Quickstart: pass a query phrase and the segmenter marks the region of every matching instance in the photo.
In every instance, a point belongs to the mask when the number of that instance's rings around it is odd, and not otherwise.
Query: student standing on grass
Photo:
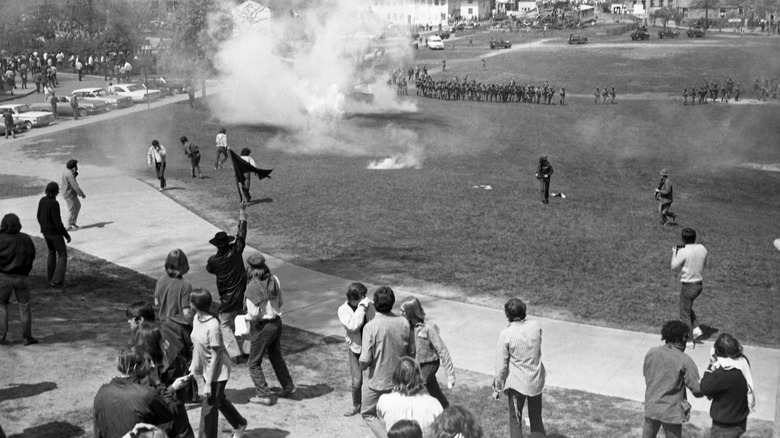
[[[694,342],[704,334],[699,326],[698,318],[692,308],[694,300],[703,292],[702,272],[705,267],[708,253],[703,245],[695,243],[696,237],[696,231],[690,228],[684,228],[681,233],[683,245],[674,247],[671,263],[671,269],[681,271],[681,289],[679,303],[679,319],[688,326],[691,333],[690,340]]]
[[[147,163],[150,168],[154,165],[156,176],[160,182],[160,186],[159,191],[163,191],[166,186],[166,182],[164,174],[166,167],[166,149],[160,144],[158,140],[153,140],[147,155]]]
[[[386,436],[387,431],[377,416],[377,403],[380,396],[391,392],[394,386],[393,379],[393,374],[402,357],[415,355],[415,345],[409,323],[407,319],[393,313],[392,308],[395,302],[394,291],[388,287],[380,287],[375,291],[373,299],[376,312],[375,318],[365,325],[363,332],[360,360],[361,369],[369,369],[369,380],[363,389],[361,415],[376,437],[382,438]]]
[[[737,438],[746,432],[746,424],[748,415],[755,410],[755,398],[753,380],[749,362],[742,352],[742,348],[738,340],[728,333],[722,333],[715,342],[710,360],[710,364],[704,373],[700,384],[701,394],[712,400],[710,414],[713,421],[711,432],[711,437]]]
[[[199,427],[199,438],[215,438],[219,437],[218,414],[222,414],[234,430],[233,438],[242,438],[248,423],[225,396],[226,383],[230,380],[231,368],[231,361],[223,345],[219,319],[210,312],[212,301],[211,293],[204,289],[194,289],[190,296],[190,302],[191,308],[195,315],[193,322],[192,342],[194,347],[192,364],[189,369],[191,375],[200,377],[199,384],[203,383],[203,399],[201,407],[201,415]]]
[[[348,417],[360,413],[362,402],[362,389],[363,375],[359,361],[362,345],[362,334],[365,323],[373,319],[376,312],[372,301],[367,296],[367,288],[361,283],[356,282],[349,285],[346,294],[346,301],[338,309],[338,317],[346,332],[345,341],[346,341],[351,382],[352,398],[352,407],[343,414]]]
[[[425,386],[429,394],[438,400],[443,408],[448,408],[449,404],[440,387],[436,378],[436,374],[439,368],[443,364],[448,377],[448,388],[452,390],[456,381],[454,366],[447,348],[439,334],[439,328],[434,324],[426,322],[426,315],[418,299],[414,297],[409,297],[402,302],[400,308],[401,314],[408,319],[414,331],[416,359],[420,365]]]
[[[248,172],[244,174],[245,181],[242,184],[241,188],[246,202],[251,202],[251,197],[250,192],[251,178],[252,172]],[[250,156],[251,150],[247,148],[243,148],[240,155],[242,159],[253,167],[257,167],[254,159]]]
[[[186,136],[182,136],[180,139],[184,150],[185,156],[190,159],[191,169],[191,174],[192,178],[196,178],[196,169],[198,173],[198,177],[202,179],[203,175],[199,165],[201,158],[201,153],[198,146],[189,141]]]
[[[32,317],[30,305],[30,297],[29,276],[36,255],[35,246],[29,235],[21,232],[22,226],[18,216],[12,213],[7,213],[0,222],[0,345],[7,344],[6,336],[8,332],[8,306],[12,292],[16,297],[19,307],[23,336],[25,345],[31,345],[39,342],[32,335]]]
[[[669,172],[665,169],[663,169],[659,172],[661,177],[658,186],[655,190],[655,198],[659,203],[659,212],[662,225],[676,225],[676,214],[670,211],[673,200],[673,187],[672,183],[669,179]],[[671,221],[667,220],[671,217]]]
[[[423,433],[423,438],[433,438],[432,425],[443,409],[440,403],[434,397],[424,392],[424,380],[418,364],[410,357],[402,357],[392,375],[393,389],[391,393],[381,395],[376,406],[378,416],[382,419],[388,432],[398,422],[404,420],[412,420],[418,423]]]
[[[526,304],[518,298],[511,298],[504,306],[505,314],[510,324],[499,333],[498,350],[495,368],[496,372],[493,384],[494,397],[497,401],[502,391],[507,395],[509,410],[509,429],[511,438],[522,438],[522,415],[523,407],[527,400],[531,433],[546,433],[542,418],[542,392],[545,382],[546,373],[541,358],[542,329],[537,321],[526,319]]]
[[[78,198],[87,198],[77,182],[78,170],[78,160],[72,159],[66,163],[66,170],[63,172],[62,181],[63,198],[65,199],[69,214],[68,217],[68,231],[72,231],[80,229],[77,222],[81,207],[81,203]]]
[[[217,152],[215,166],[215,170],[222,168],[224,163],[228,158],[228,148],[227,143],[226,128],[222,127],[216,137],[216,146]],[[224,157],[221,161],[221,159],[224,155]]]
[[[646,383],[644,410],[643,438],[655,438],[662,426],[667,438],[682,438],[682,424],[689,420],[691,406],[687,399],[685,387],[689,388],[694,396],[701,397],[698,369],[693,360],[684,353],[689,335],[689,327],[679,320],[665,322],[661,332],[664,345],[651,348],[645,356],[643,370]]]
[[[55,182],[49,182],[45,190],[45,195],[39,202],[37,214],[37,218],[48,249],[47,264],[47,279],[52,287],[62,287],[64,283],[65,272],[67,265],[67,249],[66,242],[71,243],[71,237],[61,221],[61,214],[59,204],[55,198],[59,193],[59,185]]]
[[[540,156],[538,167],[535,176],[540,181],[541,198],[543,204],[549,204],[549,196],[550,178],[553,173],[553,169],[546,156]]]

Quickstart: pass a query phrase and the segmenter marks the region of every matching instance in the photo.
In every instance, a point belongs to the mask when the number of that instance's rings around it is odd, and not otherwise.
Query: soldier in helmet
[[[541,195],[543,204],[549,204],[549,194],[550,178],[553,172],[553,168],[549,162],[546,155],[540,157],[538,166],[537,171],[535,176],[540,182]]]

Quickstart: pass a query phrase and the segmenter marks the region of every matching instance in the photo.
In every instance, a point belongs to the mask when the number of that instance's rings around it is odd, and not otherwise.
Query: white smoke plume
[[[368,164],[367,169],[378,170],[407,169],[421,169],[425,158],[424,148],[419,143],[417,134],[410,130],[397,127],[393,125],[388,125],[385,129],[385,136],[388,140],[387,149],[397,151],[387,158],[372,161]]]
[[[386,69],[376,68],[381,64],[393,67],[407,65],[411,55],[410,38],[376,38],[386,30],[380,20],[368,10],[369,3],[362,0],[340,0],[299,11],[296,18],[283,11],[278,17],[255,24],[238,22],[235,34],[219,48],[214,59],[224,91],[212,97],[210,105],[216,117],[227,123],[272,124],[294,129],[309,129],[313,119],[340,118],[353,113],[386,113],[416,111],[415,104],[398,100],[394,88],[388,87]],[[354,100],[352,96],[356,84],[360,84],[358,97],[367,95],[370,99]]]

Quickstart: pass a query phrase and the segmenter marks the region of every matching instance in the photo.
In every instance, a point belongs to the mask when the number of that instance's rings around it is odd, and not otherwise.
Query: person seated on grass
[[[422,430],[417,422],[413,420],[398,420],[388,431],[388,438],[423,438]]]
[[[144,423],[159,427],[174,421],[175,406],[143,381],[147,379],[153,367],[152,359],[142,347],[135,345],[122,348],[118,354],[117,363],[117,368],[119,375],[100,388],[95,397],[93,406],[94,438],[122,438],[139,423]]]
[[[190,424],[184,402],[187,398],[188,372],[189,361],[186,357],[181,344],[176,342],[170,342],[165,338],[162,330],[157,324],[150,322],[142,322],[134,332],[132,343],[145,349],[149,354],[154,364],[154,368],[148,376],[148,383],[166,397],[172,399],[175,405],[175,419],[169,431],[171,437],[192,438],[194,433]]]
[[[452,405],[444,409],[442,413],[437,417],[432,426],[434,438],[483,438],[483,430],[472,413],[464,407],[456,405]]]
[[[443,410],[439,401],[424,392],[424,382],[419,365],[410,357],[403,357],[397,365],[392,375],[393,389],[392,393],[381,395],[377,403],[377,415],[383,420],[388,431],[400,420],[414,420],[421,426],[424,438],[432,437],[432,425],[434,421]]]

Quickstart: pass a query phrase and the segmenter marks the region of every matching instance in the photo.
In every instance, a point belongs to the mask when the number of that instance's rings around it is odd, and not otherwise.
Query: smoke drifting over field
[[[412,55],[407,39],[398,39],[397,45],[385,41],[380,44],[376,38],[383,30],[381,22],[367,12],[366,3],[355,0],[341,0],[323,7],[298,11],[295,18],[288,12],[281,13],[282,17],[251,24],[238,21],[236,32],[220,49],[215,58],[224,92],[214,96],[210,105],[216,117],[230,124],[270,124],[284,127],[297,134],[290,138],[273,140],[271,146],[298,153],[332,153],[358,155],[378,152],[365,149],[363,140],[370,137],[372,133],[340,132],[349,128],[350,123],[341,123],[344,117],[352,114],[395,113],[416,111],[415,104],[398,100],[394,89],[386,86],[389,76],[381,65],[402,66]],[[360,84],[357,95],[360,99],[352,99],[356,84]],[[374,56],[384,51],[385,56]]]

